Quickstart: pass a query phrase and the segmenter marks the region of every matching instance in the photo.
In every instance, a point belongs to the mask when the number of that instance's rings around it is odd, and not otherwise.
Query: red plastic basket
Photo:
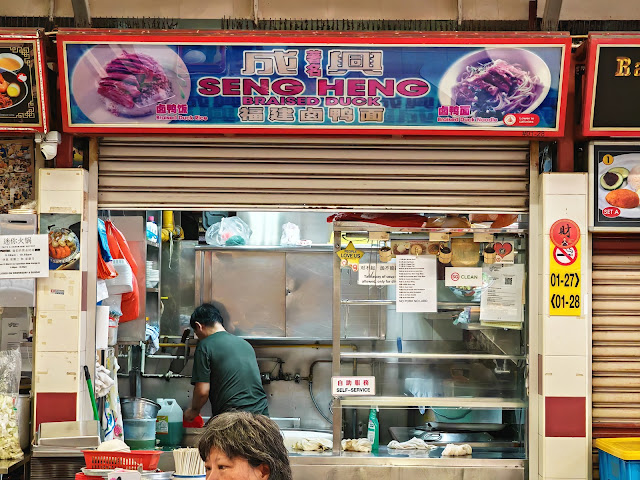
[[[82,473],[77,473],[75,476],[75,480],[95,480],[95,477],[88,476]]]
[[[144,470],[156,470],[162,451],[142,451],[120,452],[112,452],[89,450],[84,450],[83,452],[85,459],[87,469],[115,469],[119,468],[131,470],[136,470],[140,464]]]

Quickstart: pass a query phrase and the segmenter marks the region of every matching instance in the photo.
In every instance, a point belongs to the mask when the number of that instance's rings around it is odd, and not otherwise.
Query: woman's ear
[[[268,464],[264,463],[256,467],[258,472],[258,477],[262,480],[268,480],[270,476],[270,468]]]

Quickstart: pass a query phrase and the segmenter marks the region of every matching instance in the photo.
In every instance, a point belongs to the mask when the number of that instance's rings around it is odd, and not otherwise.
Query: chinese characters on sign
[[[552,244],[559,248],[569,248],[576,245],[580,238],[580,228],[575,221],[567,219],[562,219],[555,222],[550,229],[550,239]]]
[[[49,273],[48,258],[48,239],[47,235],[0,235],[0,278],[10,279],[25,278],[48,277]]]
[[[178,127],[186,132],[206,130],[212,132],[285,131],[373,133],[383,131],[422,134],[429,131],[473,135],[490,128],[498,135],[525,136],[533,131],[552,136],[561,135],[564,79],[560,76],[567,57],[568,38],[541,37],[534,47],[515,36],[506,48],[504,38],[462,39],[443,46],[437,39],[407,38],[406,43],[357,44],[348,35],[333,39],[325,37],[310,45],[293,34],[261,37],[237,35],[231,40],[214,34],[203,35],[201,44],[175,34],[162,43],[162,34],[149,35],[149,40],[132,43],[117,43],[124,37],[81,35],[71,32],[59,32],[59,55],[64,68],[63,83],[66,129],[75,132],[122,130],[169,131]],[[127,80],[141,71],[151,78],[142,92]],[[515,78],[527,79],[526,91],[522,91]],[[484,79],[490,77],[500,86],[489,85]]]
[[[358,273],[358,279],[357,283],[360,285],[375,285],[379,286],[386,285],[391,285],[396,283],[396,265],[393,263],[360,263]]]
[[[350,377],[340,376],[338,377],[332,377],[332,396],[336,397],[347,396],[356,396],[375,395],[375,377],[371,376],[356,376]]]

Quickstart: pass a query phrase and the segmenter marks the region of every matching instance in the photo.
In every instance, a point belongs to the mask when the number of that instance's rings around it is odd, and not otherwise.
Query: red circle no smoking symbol
[[[454,281],[458,281],[460,279],[460,275],[456,272],[455,272],[451,274],[451,279]]]
[[[561,249],[565,249],[573,247],[576,245],[580,238],[580,229],[575,221],[567,219],[562,219],[557,221],[551,226],[550,233],[550,240],[555,246]]]

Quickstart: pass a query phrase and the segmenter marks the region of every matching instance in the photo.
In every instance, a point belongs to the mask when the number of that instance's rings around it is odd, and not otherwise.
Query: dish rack
[[[142,451],[120,452],[112,452],[89,450],[84,450],[83,452],[85,459],[87,469],[98,469],[103,470],[120,468],[130,470],[137,470],[140,464],[144,470],[154,470],[157,468],[162,451]]]

